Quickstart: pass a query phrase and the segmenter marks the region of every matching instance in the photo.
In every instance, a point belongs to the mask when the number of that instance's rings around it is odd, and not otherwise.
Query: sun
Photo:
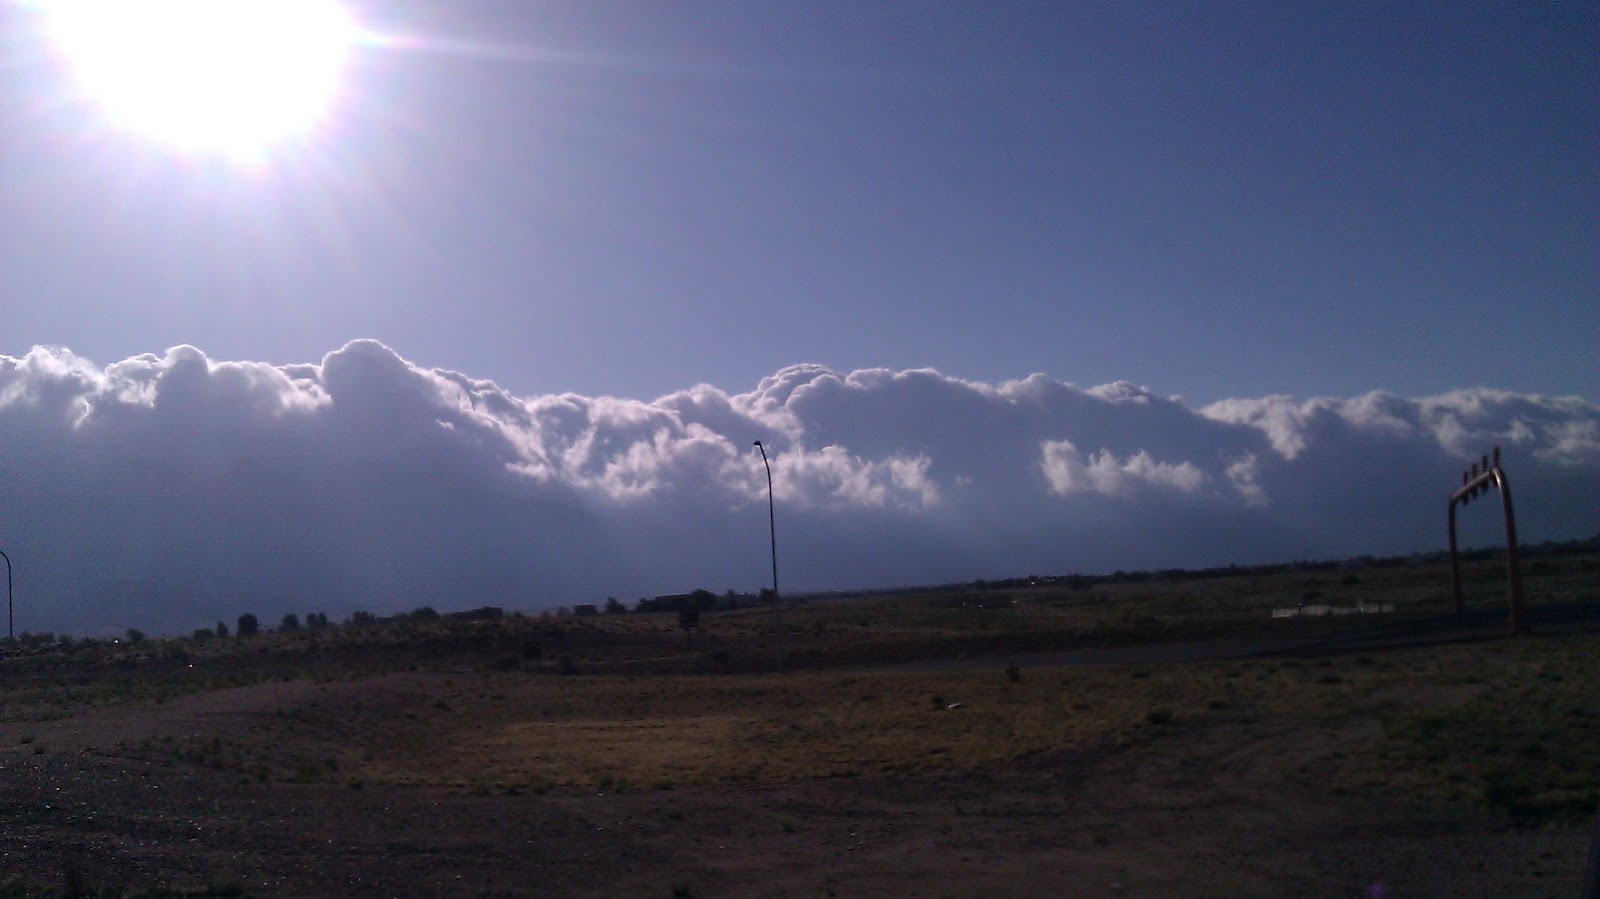
[[[45,28],[87,94],[114,125],[190,152],[209,152],[245,160],[259,158],[280,142],[305,134],[325,116],[336,95],[358,28],[344,8],[332,0],[44,0]]]

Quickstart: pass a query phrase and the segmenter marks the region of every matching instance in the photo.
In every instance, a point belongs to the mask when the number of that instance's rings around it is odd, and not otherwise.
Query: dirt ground
[[[722,785],[612,791],[568,787],[543,791],[253,781],[239,772],[188,763],[147,747],[161,738],[249,735],[260,718],[296,706],[318,687],[299,680],[196,694],[138,710],[102,709],[26,726],[0,724],[0,875],[61,892],[69,885],[138,893],[161,889],[271,896],[1391,896],[1567,896],[1577,892],[1588,847],[1589,829],[1518,827],[1494,818],[1436,812],[1371,796],[1330,796],[1288,776],[1317,736],[1270,722],[1153,728],[1149,736],[1109,749],[1035,754],[994,771],[833,778],[776,786]],[[403,673],[388,676],[382,689],[419,688]],[[334,688],[355,692],[378,689],[374,681],[350,681]]]

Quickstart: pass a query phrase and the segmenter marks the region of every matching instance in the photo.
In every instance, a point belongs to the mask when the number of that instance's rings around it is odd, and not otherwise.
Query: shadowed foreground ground
[[[1380,882],[1394,895],[1571,895],[1581,875],[1588,834],[1584,828],[1531,828],[1403,808],[1373,798],[1330,799],[1284,785],[1266,759],[1297,754],[1297,736],[1233,728],[1191,733],[1179,728],[1151,740],[1193,742],[1174,756],[1136,744],[1117,752],[1039,756],[992,774],[841,778],[776,787],[702,787],[614,792],[572,788],[510,795],[455,788],[245,784],[223,772],[66,751],[7,752],[0,824],[7,836],[0,864],[56,887],[75,869],[83,882],[139,889],[225,887],[261,895],[673,895],[863,896],[1258,895],[1362,896]]]
[[[1382,726],[1361,712],[1293,716],[1265,706],[1252,711],[1246,686],[1233,707],[1145,718],[997,763],[947,767],[936,746],[927,759],[873,763],[862,721],[838,721],[843,746],[803,732],[806,711],[794,697],[775,697],[819,753],[846,752],[862,769],[853,775],[803,778],[772,768],[638,787],[619,775],[645,761],[572,773],[563,787],[480,780],[449,769],[448,759],[482,750],[475,726],[450,728],[439,721],[452,713],[483,721],[472,700],[527,709],[549,701],[549,691],[645,689],[647,679],[403,672],[345,681],[268,683],[177,697],[149,706],[103,708],[3,729],[0,864],[18,893],[52,894],[74,883],[115,895],[160,890],[290,896],[529,895],[867,896],[1252,895],[1572,895],[1581,877],[1588,840],[1587,820],[1540,821],[1449,802],[1417,801],[1406,757],[1379,771],[1358,764],[1365,749],[1384,745]],[[917,712],[956,735],[1003,725],[1025,741],[1024,720],[984,710],[1007,696],[1032,704],[1028,691],[1068,689],[1109,720],[1117,707],[1094,700],[1118,680],[1159,695],[1212,676],[1224,685],[1284,676],[1329,692],[1361,684],[1343,663],[1106,669],[1080,674],[1036,667],[1010,683],[999,669],[951,676],[935,685],[969,701],[963,708]],[[352,729],[390,721],[389,707],[417,708],[422,696],[450,696],[402,727],[382,731],[363,756],[330,756],[321,715],[341,710]],[[1461,684],[1410,684],[1411,698],[1374,691],[1381,706],[1467,704],[1490,695],[1469,673]],[[931,675],[855,675],[842,682],[892,704],[895,691]],[[1445,669],[1486,648],[1468,646],[1427,664]],[[712,678],[763,691],[782,678]],[[295,771],[291,759],[328,759],[323,771]],[[705,677],[684,679],[686,696],[705,691]],[[803,696],[816,676],[789,675]],[[770,745],[774,759],[785,752],[781,734]],[[695,763],[716,775],[716,757]],[[410,745],[430,733],[439,746]]]

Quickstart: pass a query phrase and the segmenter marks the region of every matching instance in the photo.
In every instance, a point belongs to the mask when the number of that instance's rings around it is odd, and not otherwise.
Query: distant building
[[[599,614],[598,607],[594,604],[578,604],[573,607],[573,614],[578,617],[595,616]]]

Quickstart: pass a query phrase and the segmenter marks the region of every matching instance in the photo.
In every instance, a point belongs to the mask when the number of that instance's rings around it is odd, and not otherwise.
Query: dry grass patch
[[[642,789],[709,783],[777,784],[832,777],[996,770],[1037,754],[1100,750],[1129,753],[1158,770],[1230,772],[1258,784],[1292,781],[1315,791],[1354,792],[1492,809],[1534,820],[1559,820],[1591,812],[1600,786],[1600,699],[1595,692],[1593,636],[1484,643],[1345,657],[1071,669],[1023,669],[1013,681],[1003,668],[937,672],[640,677],[551,677],[511,672],[465,675],[410,673],[324,685],[300,694],[286,707],[252,713],[249,726],[219,748],[208,741],[198,763],[237,769],[254,779],[440,785],[495,789],[571,787]]]
[[[352,684],[320,694],[289,710],[260,717],[249,741],[258,752],[273,755],[266,767],[306,772],[304,764],[286,765],[284,758],[338,759],[337,776],[371,782],[500,787],[594,786],[647,787],[720,782],[776,783],[825,777],[993,766],[1038,751],[1082,746],[1111,739],[1143,726],[1151,703],[1165,702],[1179,678],[1157,678],[1130,690],[1124,675],[1111,669],[1030,673],[1014,684],[998,669],[947,673],[628,678],[616,677],[535,677],[511,673],[461,678],[396,674],[365,688]],[[241,759],[240,764],[259,768],[259,759]]]

